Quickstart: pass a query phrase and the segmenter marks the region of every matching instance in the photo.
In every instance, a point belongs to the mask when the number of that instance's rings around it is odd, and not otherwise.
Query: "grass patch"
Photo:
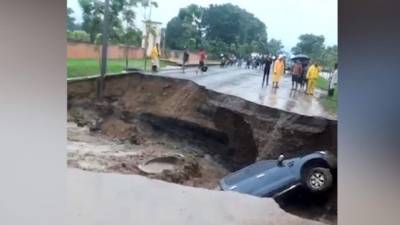
[[[82,77],[100,74],[100,64],[98,59],[67,59],[67,78]],[[125,59],[109,59],[107,62],[107,73],[119,73],[125,69]],[[144,69],[144,59],[135,59],[133,60],[129,60],[128,64],[129,68],[133,68]],[[146,67],[149,72],[151,66],[151,60],[148,58]],[[160,68],[165,67],[165,62],[160,61]]]
[[[326,90],[327,92],[329,84],[328,80],[320,76],[317,80],[316,85],[317,88],[322,90]]]
[[[328,96],[328,95],[322,98],[321,99],[321,103],[326,110],[331,112],[333,113],[337,113],[337,99],[338,89],[336,86],[334,93],[334,94],[332,97]],[[327,92],[328,90],[329,84],[328,80],[322,77],[319,77],[317,81],[316,86],[317,88],[323,90]]]

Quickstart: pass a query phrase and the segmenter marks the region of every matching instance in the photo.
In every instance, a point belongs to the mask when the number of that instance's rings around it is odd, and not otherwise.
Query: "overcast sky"
[[[216,4],[231,3],[240,7],[255,15],[258,18],[265,23],[267,27],[268,39],[274,38],[282,41],[285,47],[288,52],[298,41],[299,34],[310,33],[318,35],[324,35],[326,45],[332,45],[337,44],[337,0],[229,0],[157,0],[159,7],[152,10],[152,19],[161,23],[164,28],[169,20],[178,14],[179,9],[187,6],[193,3],[203,6],[207,6],[210,4]],[[77,0],[67,0],[67,5],[74,10],[77,22],[82,22],[82,12]],[[137,22],[141,21],[143,17],[143,8],[137,7]],[[140,23],[137,27],[143,27]]]

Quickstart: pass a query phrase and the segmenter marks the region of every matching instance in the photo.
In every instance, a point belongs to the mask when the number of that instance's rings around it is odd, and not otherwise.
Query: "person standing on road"
[[[160,44],[156,43],[156,46],[153,47],[151,51],[152,68],[152,72],[157,72],[159,68],[159,55],[160,57],[159,49],[159,45]]]
[[[189,53],[187,48],[185,47],[183,54],[182,69],[183,73],[185,73],[185,69],[187,62],[188,64],[189,58]]]
[[[263,75],[262,86],[263,88],[264,82],[265,81],[267,87],[269,82],[269,77],[270,69],[272,62],[272,58],[268,56],[267,55],[264,61],[264,70]]]
[[[316,82],[319,76],[320,71],[320,67],[319,67],[318,63],[313,63],[308,69],[306,77],[307,79],[307,89],[306,94],[309,95],[313,95],[314,93]]]
[[[338,65],[336,62],[334,66],[334,70],[333,72],[329,78],[329,87],[328,94],[331,98],[334,94],[335,85],[337,84],[338,76]]]
[[[273,79],[272,86],[276,88],[279,88],[278,84],[284,72],[284,59],[283,55],[279,55],[278,59],[274,62],[273,73]]]
[[[303,81],[301,81],[301,77],[303,70],[302,66],[300,62],[300,61],[297,60],[292,67],[291,76],[292,74],[292,90],[297,90],[298,85]]]
[[[203,68],[205,65],[206,54],[203,48],[200,48],[199,53],[199,69],[202,75],[203,69]],[[198,73],[198,71],[195,72]]]
[[[251,63],[251,58],[249,55],[246,59],[246,68],[249,69],[250,69]]]

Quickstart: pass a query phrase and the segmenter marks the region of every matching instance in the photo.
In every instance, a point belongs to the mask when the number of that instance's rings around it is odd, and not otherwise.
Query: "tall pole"
[[[146,73],[147,67],[147,53],[148,45],[149,31],[151,27],[151,15],[152,5],[150,0],[149,3],[150,10],[148,18],[145,17],[145,27],[146,31],[145,44],[145,52],[144,57],[145,55],[144,62],[144,70]]]
[[[128,39],[128,34],[126,34],[125,45],[125,58],[126,56],[125,61],[125,70],[129,69],[128,68],[128,56],[129,52]]]
[[[145,20],[145,25],[146,33],[145,42],[144,57],[144,69],[145,73],[147,69],[147,56],[148,42],[149,30],[148,32],[149,28],[148,25],[148,21]]]
[[[104,90],[104,81],[105,75],[107,71],[107,59],[108,39],[108,35],[109,5],[109,0],[105,0],[105,7],[103,23],[102,32],[102,49],[100,74],[100,78],[98,84],[98,92],[97,90],[98,95],[98,99],[102,99],[103,98]]]
[[[166,54],[166,49],[165,51],[166,45],[166,31],[165,30],[161,33],[163,34],[162,38],[163,36],[163,52],[162,50],[163,53],[164,58]]]

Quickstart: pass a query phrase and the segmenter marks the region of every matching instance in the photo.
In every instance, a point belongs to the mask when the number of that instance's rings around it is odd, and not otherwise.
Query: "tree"
[[[273,38],[267,43],[268,53],[269,53],[273,55],[277,55],[281,52],[284,47],[281,41],[279,40],[273,39]]]
[[[246,43],[250,44],[254,41],[258,42],[259,46],[265,46],[267,36],[265,24],[262,22],[252,14],[247,12],[247,11],[229,3],[228,4],[218,5],[211,5],[205,10],[202,23],[205,29],[205,39],[210,40],[219,39],[229,44],[233,43],[238,44],[242,44]],[[267,49],[259,49],[263,51]]]
[[[82,17],[83,21],[81,26],[83,30],[87,32],[90,36],[90,42],[93,43],[96,39],[97,34],[101,33],[102,16],[104,12],[104,7],[103,2],[96,0],[78,0],[79,4],[82,10]]]
[[[183,49],[184,47],[197,48],[204,47],[210,55],[215,57],[222,53],[234,54],[242,56],[246,54],[250,54],[253,51],[264,53],[267,51],[267,36],[265,24],[258,19],[252,14],[232,4],[212,5],[205,8],[193,4],[181,9],[176,17],[172,18],[168,23],[166,31],[167,47],[174,49]]]
[[[74,30],[76,31],[68,31],[67,34],[67,39],[68,41],[81,42],[89,42],[90,40],[90,36],[87,32],[79,30]]]
[[[71,15],[74,13],[73,9],[69,8],[67,8],[67,29],[68,31],[72,31],[75,30],[75,18]]]
[[[129,45],[140,46],[142,41],[142,32],[141,30],[136,28],[131,28],[133,29],[128,29],[128,32],[126,33],[128,42],[126,43]]]
[[[176,49],[182,49],[186,47],[190,49],[196,49],[203,45],[202,38],[203,33],[202,31],[201,22],[204,9],[194,4],[192,4],[185,8],[180,9],[178,15],[170,20],[167,25],[166,32],[166,44],[169,48]]]
[[[312,60],[320,60],[322,56],[324,49],[324,43],[325,39],[324,36],[320,35],[320,36],[312,34],[304,34],[299,36],[299,41],[296,46],[292,48],[292,53],[295,54],[305,54],[309,56]]]
[[[311,34],[304,34],[299,36],[299,42],[296,46],[292,48],[292,53],[297,54],[305,54],[309,56],[312,60],[317,61],[325,67],[329,68],[333,68],[333,66],[337,61],[337,45],[325,47],[324,43],[325,39],[321,34],[320,36]]]
[[[138,0],[112,0],[110,6],[109,23],[109,38],[110,42],[115,43],[125,43],[126,34],[128,31],[128,27],[133,28],[134,21],[135,17],[135,13],[133,7],[137,6]],[[82,9],[83,15],[82,29],[87,32],[90,36],[90,42],[94,43],[98,35],[102,30],[101,28],[103,20],[104,14],[104,2],[101,0],[79,0],[79,4]],[[123,23],[127,24],[124,29]]]
[[[324,49],[322,56],[320,60],[321,60],[321,64],[329,69],[333,69],[335,62],[336,64],[338,60],[337,55],[337,45],[332,45],[334,46],[329,46]]]

